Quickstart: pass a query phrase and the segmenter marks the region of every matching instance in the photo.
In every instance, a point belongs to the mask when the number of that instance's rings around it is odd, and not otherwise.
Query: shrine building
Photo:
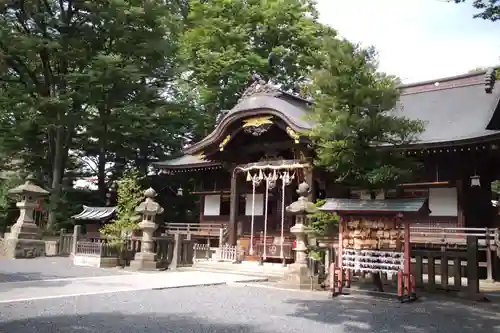
[[[175,159],[157,163],[156,168],[165,173],[186,172],[203,172],[203,180],[193,193],[200,196],[200,223],[227,223],[229,244],[234,245],[238,239],[246,244],[257,235],[272,238],[288,236],[292,221],[284,213],[284,208],[296,199],[297,184],[304,181],[311,186],[311,198],[370,198],[370,194],[362,189],[349,189],[335,183],[331,174],[312,165],[313,154],[308,137],[300,134],[313,128],[314,124],[309,119],[313,102],[279,89],[262,81],[256,81],[246,90],[233,108],[225,112],[209,135],[185,150],[185,155]],[[491,204],[491,182],[499,178],[500,152],[500,85],[495,85],[495,71],[489,70],[402,86],[398,108],[400,116],[425,121],[425,130],[412,145],[392,148],[415,157],[425,165],[411,183],[403,184],[389,191],[380,191],[376,195],[379,199],[402,198],[426,198],[430,216],[415,219],[414,224],[424,226],[497,227],[495,209]]]

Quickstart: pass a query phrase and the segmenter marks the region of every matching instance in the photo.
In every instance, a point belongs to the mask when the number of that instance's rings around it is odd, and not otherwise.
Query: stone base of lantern
[[[154,270],[162,268],[164,268],[165,265],[157,261],[157,256],[153,253],[148,253],[140,252],[135,255],[134,259],[130,263],[130,268],[136,270]]]
[[[284,287],[294,289],[313,289],[315,290],[321,288],[317,277],[311,277],[311,270],[304,264],[297,263],[293,263],[288,266],[288,270],[285,274],[284,278],[280,284]]]
[[[40,238],[39,229],[36,224],[29,221],[14,224],[11,228],[11,232],[6,234],[3,243],[5,257],[9,259],[30,258],[45,256],[45,241]]]
[[[38,239],[34,239],[16,238],[6,237],[3,242],[4,252],[6,258],[10,259],[33,258],[45,256],[45,241]]]

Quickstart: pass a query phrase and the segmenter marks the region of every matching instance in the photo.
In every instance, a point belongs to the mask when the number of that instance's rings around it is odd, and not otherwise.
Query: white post
[[[263,259],[266,260],[267,256],[266,250],[267,244],[267,228],[268,210],[268,206],[269,186],[269,177],[266,177],[266,188],[265,203],[265,207],[264,226],[264,244],[263,255]]]
[[[251,228],[250,247],[249,253],[252,257],[254,254],[253,242],[254,234],[254,225],[255,205],[255,200],[256,182],[256,178],[255,174],[252,178],[252,204],[251,223]]]
[[[280,251],[283,262],[284,264],[284,252],[283,254],[284,248],[284,227],[285,207],[285,189],[286,181],[285,176],[283,176],[282,181],[282,196],[281,215],[281,247]]]

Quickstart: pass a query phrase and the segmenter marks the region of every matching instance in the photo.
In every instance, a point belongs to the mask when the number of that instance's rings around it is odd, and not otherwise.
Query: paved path
[[[31,259],[18,259],[14,260],[0,259],[0,283],[5,282],[30,281],[34,280],[55,279],[61,278],[105,276],[125,274],[131,274],[124,270],[115,268],[113,269],[102,269],[90,267],[84,267],[74,266],[71,258],[52,257],[42,257]]]
[[[429,299],[419,302],[404,305],[394,301],[360,296],[343,296],[333,299],[322,293],[315,293],[257,288],[234,282],[248,282],[256,279],[248,276],[218,273],[187,271],[177,272],[134,273],[116,269],[101,269],[82,267],[73,267],[67,259],[44,258],[38,260],[0,261],[0,333],[33,333],[188,333],[326,333],[500,333],[500,306],[496,304],[469,303],[457,300]],[[217,287],[200,285],[226,283]]]
[[[455,301],[431,300],[402,305],[395,301],[365,297],[342,296],[334,300],[318,293],[311,293],[225,285],[217,286],[135,291],[41,300],[0,304],[0,332],[11,333],[213,333],[409,333],[500,333],[500,323],[499,308],[493,304],[466,303]]]
[[[239,275],[219,273],[201,272],[167,272],[145,273],[135,273],[107,276],[72,278],[64,278],[40,280],[9,282],[0,283],[0,303],[8,303],[44,299],[48,299],[79,296],[145,290],[175,288],[191,286],[213,285],[240,282],[263,281],[267,279]]]

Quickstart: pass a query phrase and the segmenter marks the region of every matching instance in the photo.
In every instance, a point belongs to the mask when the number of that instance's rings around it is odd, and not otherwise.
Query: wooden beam
[[[232,192],[229,190],[217,190],[213,191],[197,191],[191,192],[191,194],[200,195],[214,195],[219,194],[223,195],[224,194],[229,194]]]
[[[397,186],[407,188],[416,187],[414,188],[421,187],[447,187],[452,186],[452,183],[449,181],[441,181],[439,182],[426,182],[412,183],[408,183],[400,184]]]

